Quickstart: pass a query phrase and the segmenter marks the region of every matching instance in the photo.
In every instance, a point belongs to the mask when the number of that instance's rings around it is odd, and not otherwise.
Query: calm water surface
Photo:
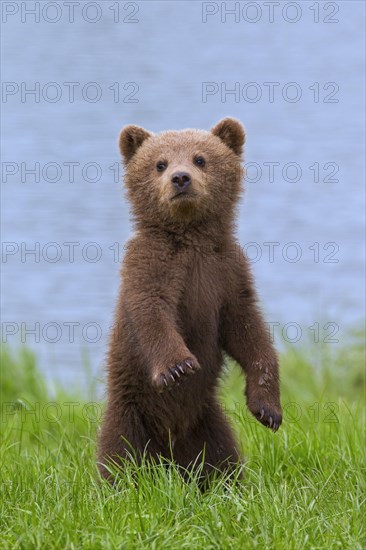
[[[119,281],[119,261],[132,230],[129,210],[116,169],[120,162],[116,139],[122,126],[133,122],[154,131],[192,127],[209,128],[227,114],[238,118],[246,125],[248,178],[237,224],[237,236],[250,258],[267,320],[275,324],[278,341],[284,329],[290,340],[296,340],[299,326],[302,332],[298,343],[335,336],[342,344],[348,327],[357,326],[364,317],[364,255],[360,243],[364,229],[364,151],[363,2],[339,2],[338,23],[323,23],[325,13],[320,8],[320,23],[315,23],[309,2],[302,2],[302,17],[294,24],[279,16],[270,24],[266,10],[255,24],[228,16],[224,24],[218,12],[203,23],[201,2],[139,2],[137,15],[133,5],[120,13],[139,22],[113,22],[112,2],[101,2],[102,18],[93,25],[76,13],[74,23],[69,23],[64,10],[58,23],[21,21],[19,14],[9,17],[3,28],[3,80],[31,88],[40,83],[39,103],[31,96],[14,92],[3,105],[3,167],[7,172],[2,181],[4,254],[3,259],[3,338],[16,347],[24,330],[27,344],[35,350],[48,377],[74,383],[81,376],[84,353],[89,359],[93,372],[101,372]],[[204,83],[210,83],[211,96],[201,97]],[[39,162],[40,178],[25,171],[34,167]],[[70,83],[74,83],[74,102],[69,101]],[[236,88],[237,95],[223,93]],[[101,91],[100,101],[92,100]]]

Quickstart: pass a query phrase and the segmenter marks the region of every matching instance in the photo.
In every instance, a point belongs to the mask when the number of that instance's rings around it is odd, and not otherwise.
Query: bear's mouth
[[[196,193],[190,192],[182,192],[184,191],[180,192],[171,197],[171,201],[187,199],[192,199],[196,197],[197,195]]]

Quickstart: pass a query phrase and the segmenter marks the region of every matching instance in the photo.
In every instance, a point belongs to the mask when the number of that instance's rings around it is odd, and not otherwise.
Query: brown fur
[[[132,449],[139,456],[145,452],[151,457],[173,457],[176,463],[184,467],[192,465],[200,453],[204,453],[205,470],[228,470],[241,460],[229,426],[219,407],[215,394],[225,352],[239,363],[246,375],[246,395],[248,408],[260,422],[276,431],[282,421],[277,357],[257,304],[257,299],[246,258],[240,251],[233,235],[233,222],[242,182],[241,154],[245,138],[244,129],[238,121],[224,118],[211,132],[193,130],[169,131],[155,136],[137,126],[128,126],[121,131],[120,146],[126,168],[125,181],[136,224],[136,233],[128,245],[122,271],[122,283],[110,345],[108,364],[108,402],[99,441],[100,472],[107,478],[109,474],[103,465],[110,459],[126,458]],[[170,178],[177,172],[187,172],[192,179],[186,195],[177,195]],[[196,156],[202,156],[206,161],[204,167],[195,165]],[[165,163],[165,171],[158,172],[156,166],[159,161]]]

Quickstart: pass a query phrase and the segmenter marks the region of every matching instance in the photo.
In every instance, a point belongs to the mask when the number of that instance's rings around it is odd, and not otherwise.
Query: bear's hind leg
[[[104,417],[99,439],[98,452],[98,465],[100,473],[103,477],[109,480],[113,480],[113,475],[108,467],[108,464],[112,465],[112,470],[116,466],[122,468],[124,459],[135,459],[139,465],[143,455],[151,456],[157,457],[160,453],[159,446],[147,432],[140,414],[134,407],[130,407],[122,411],[109,407],[106,412]]]
[[[175,461],[186,470],[195,469],[203,462],[202,478],[200,480],[206,486],[207,480],[219,472],[225,475],[231,475],[236,476],[240,479],[242,475],[237,475],[237,469],[242,463],[242,459],[237,448],[237,445],[227,420],[222,413],[218,404],[214,403],[206,407],[204,414],[191,429],[185,438],[181,439],[178,438],[175,443],[173,452]]]

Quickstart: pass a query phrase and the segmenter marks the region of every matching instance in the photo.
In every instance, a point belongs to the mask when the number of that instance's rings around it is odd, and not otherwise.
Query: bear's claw
[[[170,388],[174,385],[179,385],[183,380],[185,376],[193,374],[200,369],[200,365],[198,363],[195,359],[188,358],[188,359],[178,363],[173,367],[169,368],[165,373],[161,373],[155,380],[154,383],[160,392],[164,391],[165,389]]]
[[[265,405],[255,405],[249,404],[249,409],[259,422],[270,429],[274,432],[278,430],[282,422],[282,412],[280,407],[267,404]]]

